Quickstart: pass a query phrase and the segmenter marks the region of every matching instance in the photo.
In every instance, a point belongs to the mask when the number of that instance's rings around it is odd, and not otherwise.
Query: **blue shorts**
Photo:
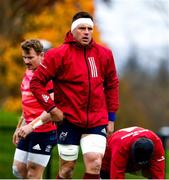
[[[83,128],[75,125],[71,123],[66,120],[65,119],[61,125],[58,125],[57,134],[58,144],[63,144],[76,145],[80,145],[80,140],[82,135],[85,134],[96,134],[101,135],[105,137],[106,137],[106,127],[107,125],[100,126],[92,128]]]
[[[48,132],[33,132],[29,134],[26,138],[20,140],[16,148],[24,151],[33,153],[37,154],[50,155],[51,153],[52,148],[57,144],[57,138],[56,131],[52,131]]]

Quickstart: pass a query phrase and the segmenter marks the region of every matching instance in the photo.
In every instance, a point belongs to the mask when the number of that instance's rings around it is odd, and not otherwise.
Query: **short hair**
[[[135,162],[141,165],[147,164],[152,157],[154,150],[154,144],[151,139],[145,138],[140,138],[133,143],[131,148],[132,156]]]
[[[41,42],[39,41],[41,40],[35,39],[31,39],[29,40],[25,40],[25,41],[21,43],[21,47],[23,50],[24,51],[27,53],[31,52],[30,51],[30,49],[34,49],[34,50],[37,54],[41,54],[39,53],[43,52],[43,46]]]
[[[88,12],[82,11],[81,11],[77,13],[73,16],[72,21],[72,23],[76,20],[80,18],[90,18],[93,22],[93,18]]]

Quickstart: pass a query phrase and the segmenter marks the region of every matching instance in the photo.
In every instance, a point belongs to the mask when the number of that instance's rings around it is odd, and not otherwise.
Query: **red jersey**
[[[34,74],[31,83],[31,89],[34,94],[40,103],[45,109],[48,113],[55,106],[62,110],[66,119],[70,122],[78,126],[89,128],[108,124],[108,113],[114,113],[117,111],[119,104],[119,83],[116,71],[113,55],[109,49],[97,44],[93,41],[87,46],[83,46],[77,43],[70,32],[66,35],[65,43],[58,48],[54,48],[48,51],[45,55],[44,61],[38,68]],[[54,90],[54,102],[50,99],[49,94],[45,92],[44,85],[51,79],[53,80]],[[44,99],[45,96],[49,100]]]
[[[129,173],[136,172],[143,169],[142,168],[142,167],[138,165],[133,162],[130,153],[131,147],[133,143],[134,142],[138,139],[143,137],[148,138],[154,143],[154,151],[153,156],[150,162],[150,166],[149,167],[145,169],[149,176],[153,179],[164,179],[164,171],[165,167],[164,156],[164,151],[162,143],[159,137],[153,132],[147,129],[146,129],[139,127],[129,127],[131,128],[126,128],[116,131],[112,136],[108,137],[106,150],[102,165],[102,170],[107,172],[110,173],[110,178],[113,179],[124,179],[125,177],[125,173]],[[146,174],[142,175],[147,177]]]
[[[30,89],[30,80],[32,79],[33,73],[31,70],[26,70],[25,74],[22,81],[21,86],[22,101],[22,105],[23,115],[27,124],[29,123],[39,116],[44,110],[42,106],[38,103],[36,99],[32,93]],[[40,126],[33,131],[35,132],[47,132],[52,130],[56,130],[56,125],[52,122],[51,121],[47,123],[41,126]],[[47,86],[46,85],[46,90],[50,91],[54,89],[53,88],[52,82],[49,82]]]

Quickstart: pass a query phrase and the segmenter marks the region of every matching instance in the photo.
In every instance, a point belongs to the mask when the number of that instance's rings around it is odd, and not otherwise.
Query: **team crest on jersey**
[[[91,76],[95,78],[96,77],[98,77],[97,67],[96,66],[94,57],[88,57],[88,59],[90,67],[91,72]]]
[[[42,97],[47,104],[49,97],[48,95],[42,94]]]

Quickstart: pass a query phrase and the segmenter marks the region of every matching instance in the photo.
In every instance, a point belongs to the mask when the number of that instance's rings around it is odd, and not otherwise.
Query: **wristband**
[[[31,124],[33,129],[35,129],[40,126],[44,124],[43,123],[42,119],[40,119],[36,122]]]
[[[114,112],[108,112],[108,117],[109,121],[110,121],[114,122],[116,118],[116,116]]]

